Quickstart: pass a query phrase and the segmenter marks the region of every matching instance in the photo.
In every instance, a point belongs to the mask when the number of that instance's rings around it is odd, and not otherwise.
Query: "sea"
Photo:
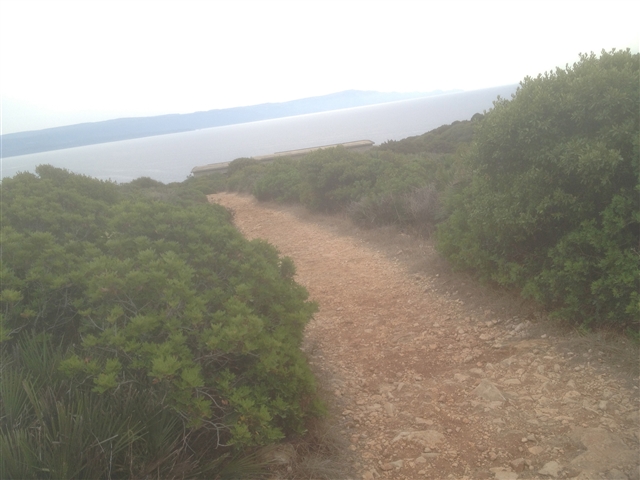
[[[486,89],[303,115],[120,141],[12,157],[2,158],[0,168],[1,178],[10,177],[19,172],[34,172],[37,165],[46,164],[104,180],[125,183],[140,177],[149,177],[164,183],[181,182],[191,175],[191,170],[197,166],[226,162],[238,158],[270,154],[282,151],[320,146],[359,140],[371,140],[378,145],[389,140],[397,140],[422,134],[440,126],[459,120],[469,120],[474,114],[489,111],[498,97],[509,99],[516,90],[517,84]]]

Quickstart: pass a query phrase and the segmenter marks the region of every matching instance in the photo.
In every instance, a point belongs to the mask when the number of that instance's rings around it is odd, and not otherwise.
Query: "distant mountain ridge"
[[[148,117],[138,117],[124,118],[7,134],[0,136],[1,157],[9,157],[76,147],[201,129],[328,111],[460,92],[462,90],[406,93],[350,90],[331,94],[278,103],[272,103],[183,114],[172,114]]]

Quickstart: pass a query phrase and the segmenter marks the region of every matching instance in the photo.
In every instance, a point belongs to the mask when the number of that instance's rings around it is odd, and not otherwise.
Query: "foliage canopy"
[[[483,276],[504,285],[522,288],[523,293],[546,305],[560,317],[578,319],[583,323],[600,322],[634,323],[639,317],[638,302],[640,213],[638,208],[639,180],[639,55],[616,50],[599,55],[583,55],[573,66],[525,79],[511,100],[498,99],[479,127],[473,148],[466,160],[471,175],[468,186],[450,200],[451,217],[439,228],[439,249],[458,266],[474,269]]]
[[[91,476],[91,463],[103,465],[107,458],[88,460],[99,453],[93,435],[119,435],[130,440],[116,452],[115,464],[121,476],[141,475],[149,465],[162,460],[149,447],[157,428],[166,428],[184,440],[177,448],[186,460],[192,451],[207,452],[209,465],[220,469],[220,461],[235,449],[268,444],[304,429],[305,419],[323,411],[316,399],[314,381],[299,348],[303,329],[317,307],[307,300],[307,291],[293,280],[294,265],[264,241],[246,241],[232,225],[230,213],[221,207],[189,201],[196,193],[187,189],[171,193],[169,188],[142,179],[122,187],[41,165],[35,174],[23,173],[2,181],[2,286],[1,297],[2,383],[14,390],[0,390],[0,450],[33,466],[28,477],[17,464],[1,463],[2,477],[28,478],[50,471],[44,477]],[[93,453],[75,461],[72,473],[55,462],[59,431],[51,432],[51,442],[45,443],[34,437],[35,428],[44,428],[45,412],[58,420],[60,429],[78,427],[78,417],[90,405],[98,405],[114,422],[95,431],[89,416],[75,446]],[[38,368],[29,368],[38,350],[23,347],[35,341],[56,352]],[[143,411],[147,409],[159,425],[145,424]],[[23,409],[9,410],[12,398],[22,399]]]

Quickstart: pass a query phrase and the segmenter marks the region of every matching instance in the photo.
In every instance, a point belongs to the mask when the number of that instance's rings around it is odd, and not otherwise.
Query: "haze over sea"
[[[489,110],[497,97],[508,98],[516,91],[517,84],[487,89],[297,116],[114,142],[12,157],[2,159],[1,172],[2,179],[22,171],[35,171],[36,165],[47,164],[101,179],[123,183],[144,176],[167,183],[184,181],[195,166],[231,161],[235,158],[269,154],[289,150],[367,139],[379,144],[388,140],[398,140],[411,136],[422,134],[439,126],[459,120],[468,120],[475,114]]]

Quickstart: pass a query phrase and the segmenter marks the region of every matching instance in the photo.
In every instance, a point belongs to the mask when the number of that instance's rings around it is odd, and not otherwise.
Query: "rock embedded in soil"
[[[506,399],[499,389],[491,382],[489,380],[483,379],[478,386],[474,389],[473,393],[477,396],[481,398],[490,402],[502,402],[506,401]]]
[[[637,452],[630,449],[625,443],[620,436],[612,433],[602,428],[589,428],[577,427],[568,435],[571,440],[584,446],[587,450],[583,453],[579,455],[570,462],[571,466],[578,469],[600,472],[623,465],[632,463],[638,460]]]
[[[525,463],[525,459],[523,458],[517,458],[519,459],[515,459],[510,462],[510,465],[513,470],[518,473],[524,471],[526,465]]]
[[[431,446],[436,445],[441,442],[445,439],[444,435],[437,431],[433,430],[425,430],[423,431],[410,431],[400,432],[390,443],[394,443],[400,440],[406,440],[410,441],[415,439],[422,441]]]
[[[555,461],[550,461],[545,464],[538,472],[539,474],[552,477],[554,478],[558,478],[559,473],[562,469],[559,463]]]

